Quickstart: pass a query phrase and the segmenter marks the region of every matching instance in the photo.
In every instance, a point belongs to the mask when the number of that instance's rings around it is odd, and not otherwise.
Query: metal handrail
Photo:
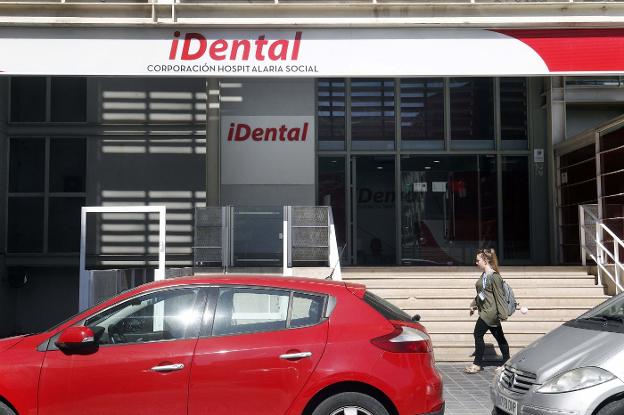
[[[598,265],[598,284],[602,284],[602,273],[606,274],[615,285],[617,294],[624,290],[620,280],[624,267],[619,257],[619,251],[620,247],[624,248],[624,242],[595,215],[590,211],[589,206],[598,206],[594,204],[592,205],[579,205],[579,221],[580,241],[581,257],[582,263],[585,267],[587,255]],[[613,253],[603,243],[604,239],[603,237],[604,231],[613,238]],[[589,242],[595,246],[595,254],[589,248],[587,235],[590,237]],[[611,274],[605,265],[613,265],[615,275]],[[586,216],[593,220],[593,224],[586,224]],[[594,232],[587,232],[587,227],[595,227]],[[611,259],[613,263],[609,263],[607,258]]]

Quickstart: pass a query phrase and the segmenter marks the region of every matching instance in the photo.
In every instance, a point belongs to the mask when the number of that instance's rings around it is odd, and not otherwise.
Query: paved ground
[[[445,415],[490,415],[493,407],[489,394],[489,386],[494,376],[495,366],[486,366],[483,371],[476,374],[466,374],[462,371],[467,364],[445,363],[438,363],[437,368],[442,373],[444,381],[444,392],[446,404]]]

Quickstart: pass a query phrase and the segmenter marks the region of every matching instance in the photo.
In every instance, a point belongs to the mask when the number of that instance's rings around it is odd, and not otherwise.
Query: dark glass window
[[[527,90],[526,78],[500,78],[500,105],[501,127],[501,137],[503,149],[526,149],[528,140]]]
[[[338,248],[341,251],[346,241],[345,235],[346,229],[345,204],[345,182],[346,178],[345,171],[345,157],[319,157],[318,162],[318,199],[317,204],[320,206],[331,206],[334,219]]]
[[[50,140],[50,192],[85,192],[86,163],[86,143],[84,139],[80,138],[55,138]]]
[[[10,252],[79,252],[80,208],[85,205],[86,143],[84,138],[20,138],[10,138],[9,152],[8,239],[8,248]],[[44,241],[44,234],[47,229],[47,241]],[[49,171],[44,171],[48,163]],[[63,193],[75,193],[70,195],[63,195]]]
[[[502,177],[503,203],[503,221],[504,259],[528,259],[530,256],[529,190],[528,158],[525,156],[503,156]]]
[[[86,121],[86,78],[82,77],[53,77],[51,80],[51,121],[56,122],[82,122]]]
[[[402,246],[401,256],[403,264],[422,265],[458,265],[471,264],[477,249],[486,246],[497,246],[497,209],[496,158],[491,156],[450,156],[440,155],[438,156],[405,156],[401,159],[402,223],[401,234]]]
[[[493,78],[451,78],[450,83],[451,131],[452,147],[457,149],[474,148],[494,148],[494,113]]]
[[[85,199],[81,197],[70,198],[68,197],[53,197],[49,199],[48,252],[79,252],[81,207],[85,205]]]
[[[10,122],[43,122],[46,118],[46,77],[13,77],[11,80],[11,103]]]
[[[301,293],[294,293],[293,295],[292,312],[289,327],[292,328],[303,327],[313,325],[319,323],[323,316],[323,310],[325,297],[317,295],[313,295]]]
[[[43,249],[44,197],[10,197],[8,200],[8,251],[17,253],[24,252],[41,252]]]
[[[351,105],[352,149],[357,150],[389,150],[394,149],[395,129],[395,113],[394,108],[395,104],[394,81],[390,79],[358,79],[351,82]]]
[[[602,204],[602,217],[606,226],[608,226],[620,239],[624,239],[624,127],[601,136],[599,142],[601,151],[600,158],[601,162]],[[604,236],[606,246],[612,246],[613,237],[605,233]],[[619,248],[619,255],[621,259],[624,255],[624,249]]]
[[[400,85],[401,127],[401,133],[402,149],[444,149],[444,83],[442,78],[403,78]]]
[[[39,192],[44,192],[45,143],[45,138],[11,138],[10,143],[9,191],[10,193]]]
[[[345,81],[342,79],[322,79],[318,81],[318,94],[317,98],[318,102],[318,134],[319,148],[323,150],[344,150],[345,146]]]

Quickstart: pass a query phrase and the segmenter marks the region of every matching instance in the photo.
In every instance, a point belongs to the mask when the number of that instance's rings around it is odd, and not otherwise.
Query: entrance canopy
[[[210,30],[184,27],[154,28],[26,28],[0,27],[0,71],[4,75],[41,75],[166,76],[199,77],[215,76],[256,77],[461,76],[530,76],[603,74],[620,74],[624,72],[624,29],[548,29],[502,30],[435,28],[425,29],[352,29]]]

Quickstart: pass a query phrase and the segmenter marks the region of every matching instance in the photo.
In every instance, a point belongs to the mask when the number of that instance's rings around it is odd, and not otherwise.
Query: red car
[[[303,278],[230,276],[194,276],[154,282],[123,293],[94,307],[43,333],[0,340],[0,415],[156,415],[160,414],[215,415],[407,415],[444,413],[441,378],[435,367],[431,342],[425,328],[399,309],[367,291],[363,285]]]

